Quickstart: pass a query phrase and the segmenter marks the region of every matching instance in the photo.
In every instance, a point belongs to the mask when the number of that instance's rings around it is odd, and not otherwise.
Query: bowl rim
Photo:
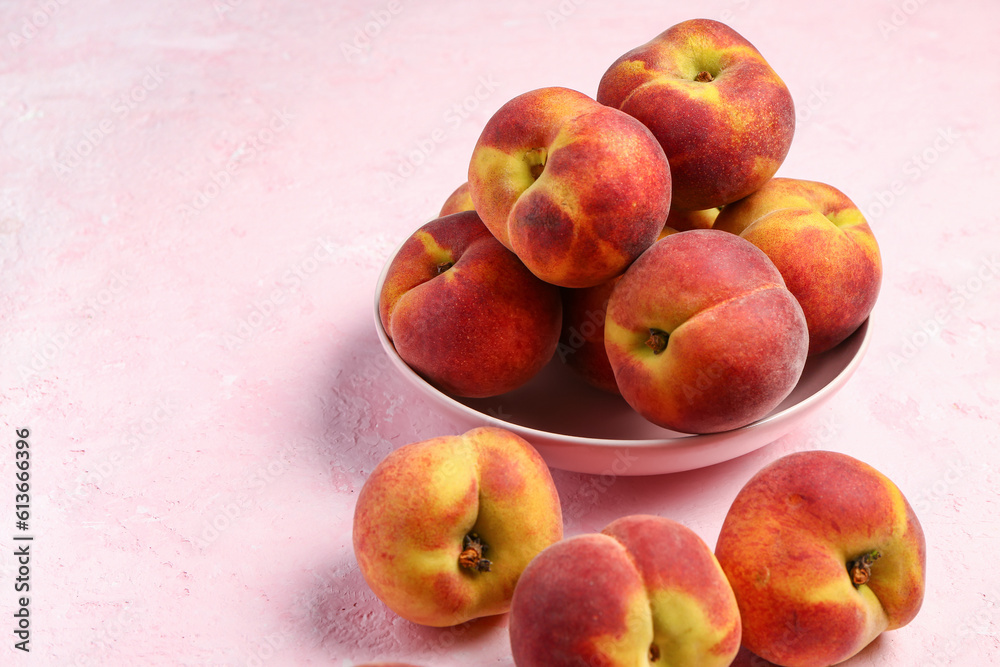
[[[702,434],[684,434],[664,429],[666,435],[662,438],[624,439],[594,438],[542,430],[485,414],[465,404],[434,386],[413,370],[397,353],[382,324],[380,310],[380,297],[387,274],[396,256],[409,237],[408,235],[389,255],[377,279],[374,297],[374,316],[377,334],[384,351],[394,365],[418,388],[465,417],[508,429],[527,438],[554,440],[567,445],[607,448],[650,448],[691,447],[703,442],[707,444],[735,434],[748,433],[768,428],[809,410],[816,404],[824,401],[850,378],[865,356],[871,341],[871,314],[847,338],[861,335],[861,340],[854,355],[836,375],[812,394],[785,408],[771,413],[752,423],[727,431]]]

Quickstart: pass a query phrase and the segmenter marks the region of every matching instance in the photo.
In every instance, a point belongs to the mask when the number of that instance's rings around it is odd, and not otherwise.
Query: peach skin
[[[720,212],[718,207],[702,210],[684,210],[675,207],[671,209],[666,222],[666,228],[678,231],[688,231],[694,229],[708,229],[712,228]]]
[[[459,186],[456,190],[451,193],[444,203],[437,217],[443,217],[451,214],[475,209],[469,192],[468,181]]]
[[[605,348],[605,321],[608,301],[615,285],[621,276],[617,276],[591,288],[563,289],[563,328],[555,355],[588,384],[613,394],[620,394]]]
[[[492,396],[507,392],[529,381],[549,360],[555,351],[561,327],[561,302],[558,288],[533,276],[515,255],[502,246],[484,226],[475,211],[465,211],[431,221],[416,231],[402,246],[388,268],[379,299],[380,322],[402,360],[432,384],[453,395],[475,397]]]
[[[564,287],[586,287],[599,284],[620,273],[656,239],[668,215],[671,198],[670,169],[663,151],[649,130],[629,115],[605,106],[577,91],[555,87],[527,92],[507,102],[488,121],[473,151],[468,178],[472,201],[488,229],[540,279]]]
[[[556,356],[589,384],[610,393],[620,395],[605,347],[605,322],[609,298],[620,276],[616,277],[590,288],[563,289],[563,325]],[[659,239],[678,231],[666,225],[661,231]],[[686,215],[677,219],[672,212],[668,222],[672,219],[680,224],[689,222]],[[696,224],[705,220],[704,215],[690,221]]]
[[[781,273],[787,286],[802,306],[809,330],[811,355],[826,351],[840,343],[861,325],[873,309],[880,290],[882,271],[881,255],[872,230],[855,204],[838,189],[824,183],[786,178],[774,178],[751,195],[726,207],[717,219],[714,228],[738,234],[764,251]]]
[[[400,616],[418,624],[442,627],[508,611],[516,583],[525,567],[539,552],[562,538],[562,519],[558,494],[544,460],[529,443],[507,430],[483,426],[458,436],[446,436],[406,445],[392,452],[376,466],[360,491],[354,517],[353,546],[363,577],[377,597]]]
[[[844,454],[826,451],[804,451],[781,457],[755,474],[737,495],[723,523],[716,549],[717,558],[732,585],[744,624],[743,644],[748,650],[766,660],[788,667],[824,667],[844,661],[857,653],[884,631],[899,628],[910,622],[921,608],[925,583],[926,551],[924,536],[916,516],[895,483],[869,465]]]
[[[809,337],[801,307],[785,286],[780,274],[764,253],[742,238],[713,228],[677,232],[658,241],[635,262],[618,281],[610,296],[605,324],[605,348],[623,399],[645,418],[666,428],[689,433],[710,433],[738,428],[764,417],[792,391],[804,368]]]
[[[670,165],[673,181],[673,205],[679,209],[698,210],[722,206],[750,194],[774,175],[788,152],[794,132],[795,118],[793,101],[787,87],[754,46],[731,28],[717,21],[696,18],[676,25],[617,59],[603,75],[597,93],[597,101],[630,114],[648,127],[663,147]]]
[[[708,546],[692,530],[670,519],[648,515],[631,515],[612,522],[601,533],[578,535],[547,548],[526,569],[515,590],[510,614],[509,633],[515,664],[519,667],[550,667],[554,665],[604,665],[610,667],[663,664],[675,667],[727,667],[740,647],[741,623],[733,592]]]

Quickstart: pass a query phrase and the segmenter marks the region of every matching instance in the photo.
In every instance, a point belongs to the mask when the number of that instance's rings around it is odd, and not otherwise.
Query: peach
[[[764,251],[780,271],[789,290],[795,295],[803,309],[809,330],[809,354],[817,354],[833,348],[859,327],[870,314],[880,291],[882,266],[879,248],[871,229],[857,206],[841,191],[825,183],[785,178],[774,178],[748,197],[727,206],[717,218],[714,228],[738,234]]]
[[[420,227],[402,246],[388,268],[379,299],[380,321],[401,359],[422,376],[444,391],[457,396],[482,397],[504,393],[524,384],[547,363],[555,351],[561,327],[561,305],[559,289],[532,276],[516,256],[501,245],[484,226],[475,211],[467,211],[436,219]]]
[[[644,123],[661,144],[671,167],[673,182],[673,204],[678,209],[696,210],[722,206],[750,194],[774,175],[789,150],[795,127],[794,105],[787,87],[752,44],[725,24],[707,19],[694,19],[675,25],[648,42],[624,54],[611,65],[600,81],[596,100],[627,113]]]
[[[551,667],[555,665],[604,665],[608,667],[661,664],[677,667],[727,667],[740,647],[741,621],[732,591],[709,547],[692,530],[668,518],[646,515],[631,515],[612,522],[601,533],[578,535],[548,547],[527,566],[515,590],[510,613],[509,632],[515,664],[519,667]]]
[[[712,228],[721,210],[717,207],[701,210],[684,210],[675,207],[671,209],[666,222],[666,227],[678,231],[688,231],[694,229],[708,229]]]
[[[671,197],[670,167],[656,139],[643,125],[627,114],[600,104],[582,93],[554,86],[525,93],[504,104],[487,123],[473,151],[468,177],[472,200],[488,229],[540,279],[565,287],[595,286],[619,274],[656,239],[668,215]]]
[[[474,208],[469,191],[468,182],[464,182],[450,194],[443,205],[438,217],[443,217],[451,214],[470,210],[474,210]]]
[[[716,555],[733,588],[744,624],[743,644],[749,651],[771,662],[789,667],[824,667],[849,659],[884,631],[902,627],[912,620],[921,607],[925,583],[926,546],[919,521],[897,486],[883,474],[851,456],[827,451],[804,451],[781,457],[755,474],[739,492],[728,511],[718,539]]]
[[[631,406],[649,420],[665,428],[692,433],[710,433],[742,427],[765,416],[791,392],[800,377],[806,360],[808,333],[801,307],[785,286],[780,274],[764,253],[740,237],[710,228],[676,233],[659,240],[631,266],[612,289],[605,324],[605,345],[620,393]]]
[[[610,393],[620,395],[605,347],[605,321],[608,302],[612,291],[620,276],[616,276],[601,284],[587,288],[563,289],[563,327],[556,353],[560,360],[572,369],[589,384]],[[666,225],[661,231],[659,239],[678,231]],[[686,223],[688,219],[675,219],[680,223]],[[698,220],[706,219],[700,216]]]
[[[528,442],[506,429],[482,427],[458,436],[445,436],[406,445],[390,453],[374,469],[359,493],[353,524],[353,546],[362,575],[376,596],[401,617],[419,624],[442,627],[508,611],[516,583],[525,567],[538,553],[562,538],[562,518],[558,494],[544,460]]]
[[[613,394],[620,394],[605,347],[605,320],[608,302],[614,286],[621,276],[617,276],[591,288],[563,289],[563,328],[555,355],[588,384]]]

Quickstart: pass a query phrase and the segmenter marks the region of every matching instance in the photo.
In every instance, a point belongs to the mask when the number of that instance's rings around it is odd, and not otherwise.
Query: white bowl
[[[449,396],[424,380],[400,358],[381,325],[377,303],[393,253],[384,266],[375,290],[375,320],[378,337],[393,365],[423,394],[429,397],[442,409],[466,423],[468,427],[491,425],[510,429],[533,444],[551,467],[583,473],[634,476],[677,472],[716,464],[745,454],[770,443],[808,421],[850,378],[863,358],[870,341],[870,318],[836,348],[809,358],[795,388],[783,402],[764,418],[738,429],[714,434],[688,435],[661,428],[639,415],[622,398],[589,386],[556,356],[540,373],[521,388],[485,400]]]

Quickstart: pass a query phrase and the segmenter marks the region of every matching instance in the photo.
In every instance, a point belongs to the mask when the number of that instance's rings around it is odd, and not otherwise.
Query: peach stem
[[[463,539],[463,550],[459,556],[458,560],[459,564],[462,568],[474,570],[480,572],[486,572],[490,571],[491,565],[491,561],[482,557],[484,552],[488,547],[479,537],[476,533],[470,533]]]
[[[649,337],[645,342],[648,347],[657,355],[661,353],[666,349],[669,337],[668,334],[660,330],[650,329],[649,332]]]
[[[547,150],[543,147],[527,150],[523,158],[528,166],[531,174],[534,179],[538,178],[544,170],[544,166],[547,158]]]
[[[452,262],[443,262],[445,263],[438,264],[436,268],[437,268],[437,274],[439,275],[443,273],[449,269],[454,265]]]
[[[874,550],[864,554],[854,560],[848,562],[847,565],[853,584],[856,586],[864,585],[870,580],[871,574],[871,567],[874,562],[879,559],[881,555],[878,550]]]
[[[714,80],[714,78],[710,72],[706,71],[702,71],[695,77],[695,81],[702,82],[710,82]]]
[[[649,662],[657,662],[660,657],[660,650],[656,644],[651,644],[649,650],[648,654],[648,658]]]

